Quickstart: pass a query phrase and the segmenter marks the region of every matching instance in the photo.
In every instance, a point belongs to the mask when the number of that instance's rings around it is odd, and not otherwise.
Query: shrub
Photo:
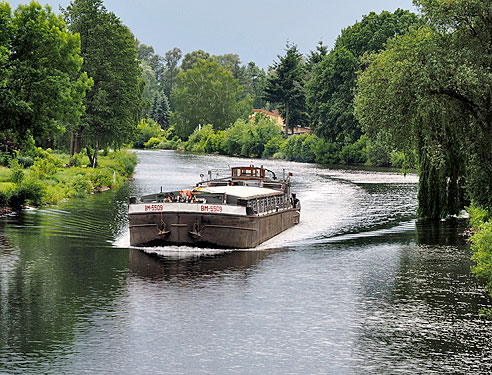
[[[148,140],[148,141],[144,143],[144,148],[149,149],[157,148],[163,140],[162,138],[154,137],[153,137]]]
[[[133,147],[138,148],[144,148],[145,143],[149,141],[152,138],[159,138],[163,132],[163,131],[158,123],[151,119],[142,119],[137,126],[136,134],[135,139],[133,143]]]
[[[32,156],[24,155],[18,155],[17,159],[22,167],[24,168],[28,168],[32,166],[34,163],[34,159]]]
[[[322,164],[333,164],[339,161],[338,156],[338,150],[335,144],[324,140],[325,139],[320,139],[315,146],[314,152],[315,154],[315,162]]]
[[[91,172],[89,177],[91,182],[94,187],[100,187],[104,186],[111,187],[113,186],[114,178],[114,173],[115,173],[112,169],[108,168],[104,168],[102,169],[95,169]]]
[[[54,161],[50,158],[41,158],[37,157],[35,160],[34,164],[31,168],[37,176],[41,179],[46,178],[53,175],[57,172],[57,166]]]
[[[36,206],[40,206],[43,202],[43,197],[46,191],[44,186],[39,183],[38,181],[30,180],[18,186],[17,188],[10,192],[10,197],[8,201],[9,206],[15,209],[19,209],[26,204],[30,204]]]
[[[12,159],[10,163],[11,177],[11,181],[16,184],[20,184],[24,178],[24,172],[18,160],[16,159]]]
[[[474,252],[472,259],[476,265],[472,268],[472,272],[479,278],[485,281],[487,286],[487,290],[492,294],[492,221],[489,221],[482,224],[480,230],[471,237],[472,243],[471,248]]]
[[[263,153],[262,157],[264,158],[275,157],[275,155],[279,156],[278,154],[282,148],[284,141],[282,137],[278,136],[279,137],[274,137],[268,140],[269,141],[265,144]]]
[[[355,164],[353,163],[359,164],[367,162],[367,148],[366,146],[367,140],[365,136],[363,136],[359,139],[355,143],[343,146],[340,154],[340,158],[342,162],[349,164]]]
[[[74,178],[72,182],[71,191],[71,195],[74,196],[78,197],[82,197],[92,192],[93,188],[91,181],[87,175],[79,174],[74,177]]]
[[[84,157],[84,155],[80,153],[75,153],[70,159],[70,165],[74,167],[81,167],[82,165],[82,161]]]
[[[117,151],[112,154],[111,157],[116,163],[113,166],[118,172],[126,176],[131,176],[133,173],[135,168],[138,163],[137,156],[133,153],[126,151]]]

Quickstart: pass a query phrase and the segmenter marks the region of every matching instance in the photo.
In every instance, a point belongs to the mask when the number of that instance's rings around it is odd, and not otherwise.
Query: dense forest
[[[491,248],[490,213],[492,209],[492,58],[492,5],[479,0],[413,0],[419,14],[399,9],[394,12],[371,13],[341,31],[332,48],[313,41],[313,51],[304,56],[294,44],[286,44],[284,53],[265,71],[252,62],[243,63],[237,54],[212,55],[202,50],[185,53],[176,46],[161,56],[152,47],[139,42],[115,14],[105,8],[102,0],[74,0],[58,14],[34,1],[12,10],[7,2],[0,2],[0,160],[5,164],[28,157],[39,157],[38,147],[55,149],[69,153],[74,160],[83,152],[92,168],[97,166],[99,152],[124,146],[179,149],[197,152],[211,152],[252,157],[273,157],[306,162],[390,165],[415,169],[419,172],[418,217],[434,219],[457,215],[466,205],[472,214],[472,221],[482,237],[475,237],[476,259],[484,263],[491,257],[480,253]],[[285,125],[285,133],[270,117],[259,114],[252,116],[254,108],[279,112]],[[309,128],[305,135],[290,135],[298,127]]]

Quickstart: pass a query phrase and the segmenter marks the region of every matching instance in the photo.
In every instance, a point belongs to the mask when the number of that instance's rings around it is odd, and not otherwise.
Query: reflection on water
[[[129,247],[126,205],[129,196],[192,185],[205,169],[260,162],[215,156],[200,156],[168,151],[140,152],[135,180],[117,193],[107,192],[82,200],[72,200],[60,206],[28,211],[0,220],[0,373],[31,374],[47,373],[202,374],[288,374],[327,373],[340,374],[491,373],[491,325],[480,318],[477,311],[490,301],[470,273],[469,248],[462,234],[467,222],[461,220],[442,222],[415,221],[417,177],[369,169],[330,168],[279,161],[261,161],[269,170],[286,169],[294,171],[295,187],[303,206],[301,223],[253,250],[230,251],[171,246],[139,249]]]

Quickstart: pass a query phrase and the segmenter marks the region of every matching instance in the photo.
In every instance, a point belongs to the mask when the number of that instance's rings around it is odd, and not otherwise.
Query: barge
[[[182,245],[205,247],[240,248],[252,248],[300,222],[300,202],[291,191],[291,174],[284,171],[282,177],[277,177],[274,172],[262,167],[248,166],[246,167],[234,167],[226,171],[209,171],[206,179],[202,173],[201,180],[194,188],[168,192],[162,192],[141,197],[139,203],[135,197],[130,198],[128,214],[131,246]]]

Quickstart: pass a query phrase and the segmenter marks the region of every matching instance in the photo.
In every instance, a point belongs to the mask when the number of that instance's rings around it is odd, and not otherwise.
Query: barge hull
[[[256,216],[210,214],[187,212],[167,212],[137,213],[129,214],[130,240],[130,246],[159,245],[174,245],[207,246],[231,248],[252,248],[299,223],[300,210],[293,208]]]

